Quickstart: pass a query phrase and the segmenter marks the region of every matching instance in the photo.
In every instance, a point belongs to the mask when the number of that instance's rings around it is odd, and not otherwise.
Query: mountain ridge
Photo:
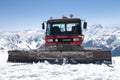
[[[120,45],[120,27],[118,26],[119,27],[114,26],[116,27],[112,26],[105,26],[105,27],[101,25],[94,25],[89,27],[88,28],[88,29],[84,31],[85,38],[83,46],[95,47],[100,48],[104,50],[111,50],[112,51],[112,55],[115,56],[120,56],[120,52],[119,54],[120,50],[120,47],[119,49]]]

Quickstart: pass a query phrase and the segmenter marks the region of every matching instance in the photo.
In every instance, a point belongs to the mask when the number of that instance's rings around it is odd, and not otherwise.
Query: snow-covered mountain
[[[112,26],[106,26],[108,27],[104,26],[98,25],[95,25],[88,27],[88,29],[83,31],[83,32],[85,36],[85,38],[83,46],[94,47],[96,47],[104,49],[108,49],[112,51],[113,56],[117,56],[120,55],[120,27]],[[38,48],[45,43],[44,39],[45,33],[45,31],[41,30],[26,30],[24,31],[8,32],[1,32],[0,35],[0,50],[4,50],[8,49],[6,50],[21,49],[28,49],[26,50],[32,49],[36,49]]]
[[[89,27],[88,28],[88,29],[84,31],[85,38],[84,42],[84,46],[88,46],[93,47],[101,48],[105,50],[111,50],[112,51],[112,55],[114,56],[118,56],[119,55],[120,57],[120,26],[107,26],[97,25],[93,25]]]
[[[25,49],[29,50],[30,49],[34,49],[38,48],[42,45],[44,44],[44,40],[45,32],[41,30],[24,30],[26,31],[22,31],[10,32],[1,32],[0,35],[0,43],[1,41],[0,46],[0,50],[4,50],[5,49],[10,50],[17,49],[21,50],[19,49]]]

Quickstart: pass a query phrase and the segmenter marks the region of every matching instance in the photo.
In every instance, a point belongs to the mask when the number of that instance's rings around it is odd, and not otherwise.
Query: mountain
[[[107,26],[97,25],[93,25],[89,27],[88,28],[88,29],[84,31],[85,38],[83,46],[95,47],[100,48],[104,50],[111,50],[112,52],[112,56],[118,56],[119,55],[120,57],[120,26],[115,27],[117,26]]]
[[[89,27],[85,30],[83,30],[83,34],[85,35],[84,37],[84,41],[83,46],[99,48],[106,50],[111,50],[112,52],[112,56],[120,56],[120,28],[119,26],[115,27],[117,26],[107,26],[97,25],[93,25],[91,26],[87,26]],[[45,31],[41,30],[26,30],[24,31],[19,31],[9,32],[11,31],[5,32],[1,32],[0,35],[0,50],[13,50],[17,49],[20,50],[25,49],[23,50],[36,49],[38,48],[45,43],[44,38],[45,40]]]
[[[1,41],[0,46],[0,50],[9,49],[7,50],[19,49],[19,50],[23,49],[27,50],[32,49],[36,49],[40,47],[40,46],[44,44],[44,40],[45,32],[41,30],[24,30],[26,31],[22,31],[10,32],[1,32],[0,35],[0,43]]]

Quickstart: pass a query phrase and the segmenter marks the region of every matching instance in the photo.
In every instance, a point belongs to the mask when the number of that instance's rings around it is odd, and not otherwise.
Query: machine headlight
[[[47,39],[47,42],[53,42],[53,39]]]
[[[58,39],[55,39],[55,42],[58,42]]]
[[[73,38],[73,41],[79,41],[79,38]]]

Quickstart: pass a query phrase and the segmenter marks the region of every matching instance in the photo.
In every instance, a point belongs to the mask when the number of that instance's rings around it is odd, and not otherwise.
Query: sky
[[[20,30],[33,29],[37,29],[37,30],[41,29],[41,24],[43,21],[47,21],[51,16],[54,18],[61,18],[63,14],[64,15],[68,17],[69,17],[69,14],[73,14],[74,16],[85,20],[88,22],[88,26],[95,24],[108,25],[120,25],[120,0],[0,0],[0,31],[9,31]]]

